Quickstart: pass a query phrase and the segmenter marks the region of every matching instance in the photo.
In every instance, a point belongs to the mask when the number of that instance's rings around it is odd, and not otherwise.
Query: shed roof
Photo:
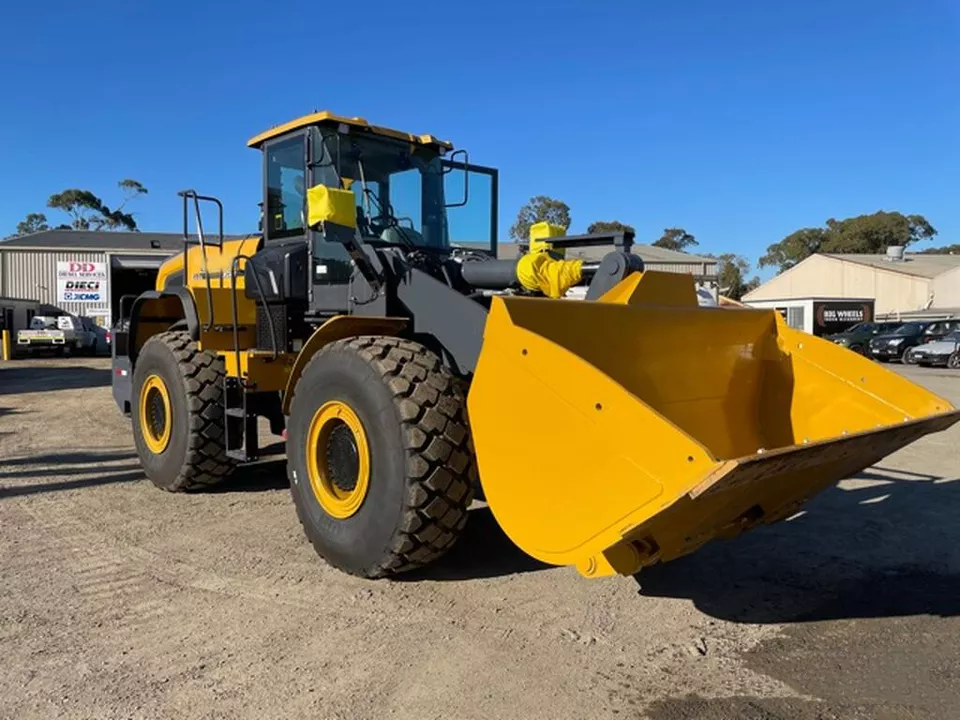
[[[960,266],[960,255],[938,254],[923,254],[907,253],[902,261],[892,261],[882,254],[854,254],[822,253],[825,257],[870,266],[878,269],[926,278],[933,278]]]
[[[168,254],[178,252],[183,249],[183,236],[178,233],[129,232],[116,232],[65,230],[50,230],[0,241],[0,250],[64,250],[149,253]]]
[[[645,244],[634,244],[630,250],[637,255],[646,263],[693,264],[700,264],[717,265],[717,259],[698,256]],[[567,256],[599,261],[607,254],[612,251],[613,246],[590,246],[592,247],[572,248],[567,250]],[[520,245],[513,243],[502,243],[498,249],[498,257],[510,259],[518,256]]]

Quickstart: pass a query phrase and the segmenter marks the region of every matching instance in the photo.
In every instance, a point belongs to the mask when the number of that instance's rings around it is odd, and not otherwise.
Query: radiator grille
[[[257,303],[257,323],[256,328],[257,348],[264,350],[273,350],[271,337],[270,324],[267,319],[268,312],[273,321],[273,325],[276,336],[277,348],[278,352],[285,352],[288,348],[288,336],[287,309],[285,305],[269,305],[265,306],[261,303]]]

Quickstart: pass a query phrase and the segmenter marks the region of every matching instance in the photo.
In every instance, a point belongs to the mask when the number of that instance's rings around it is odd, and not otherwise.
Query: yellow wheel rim
[[[165,451],[170,439],[172,422],[170,396],[165,383],[159,375],[150,375],[141,387],[139,399],[139,411],[141,432],[148,449],[155,454],[159,454]]]
[[[317,501],[327,514],[340,520],[344,520],[354,515],[363,503],[370,485],[370,448],[360,419],[350,406],[337,400],[324,403],[314,414],[307,437],[307,472],[310,477],[310,486]]]
[[[306,442],[306,455],[308,474],[313,492],[319,504],[331,516],[338,519],[348,519],[357,512],[363,503],[369,489],[370,469],[369,447],[362,423],[352,408],[341,401],[329,401],[318,408],[311,421]]]

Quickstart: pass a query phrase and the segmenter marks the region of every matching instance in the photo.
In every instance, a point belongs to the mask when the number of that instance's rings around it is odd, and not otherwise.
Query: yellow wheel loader
[[[114,396],[131,419],[136,448],[147,477],[165,491],[188,491],[221,482],[237,464],[257,459],[259,418],[286,439],[288,475],[295,506],[307,537],[326,561],[351,574],[378,578],[425,565],[449,549],[463,530],[475,489],[481,489],[497,522],[521,549],[546,563],[574,566],[588,578],[626,573],[691,552],[707,541],[787,518],[819,490],[857,472],[927,433],[943,430],[960,419],[951,404],[853,352],[788,327],[774,310],[700,308],[693,277],[645,271],[629,234],[570,236],[547,224],[533,226],[529,250],[518,260],[497,259],[497,171],[476,165],[447,142],[321,111],[270,130],[249,141],[264,158],[260,234],[243,239],[224,238],[221,205],[215,198],[183,191],[185,249],[159,270],[156,288],[127,302],[114,343]],[[588,245],[611,248],[599,264],[564,258],[565,250]],[[204,233],[201,208],[217,208],[220,231]],[[586,299],[566,299],[567,290],[579,285]]]

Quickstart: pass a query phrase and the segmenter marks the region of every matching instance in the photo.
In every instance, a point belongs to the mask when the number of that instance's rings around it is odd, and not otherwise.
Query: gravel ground
[[[440,565],[406,581],[361,581],[326,568],[302,537],[287,489],[282,462],[275,456],[241,471],[218,492],[170,496],[143,479],[132,448],[129,424],[113,407],[107,360],[66,359],[0,363],[0,718],[521,718],[650,718],[654,720],[819,718],[960,719],[960,487],[957,458],[960,428],[928,438],[819,496],[797,519],[712,545],[687,558],[630,577],[587,582],[571,569],[546,568],[514,549],[483,508],[473,509],[466,537]],[[906,368],[910,376],[960,405],[960,374]]]

